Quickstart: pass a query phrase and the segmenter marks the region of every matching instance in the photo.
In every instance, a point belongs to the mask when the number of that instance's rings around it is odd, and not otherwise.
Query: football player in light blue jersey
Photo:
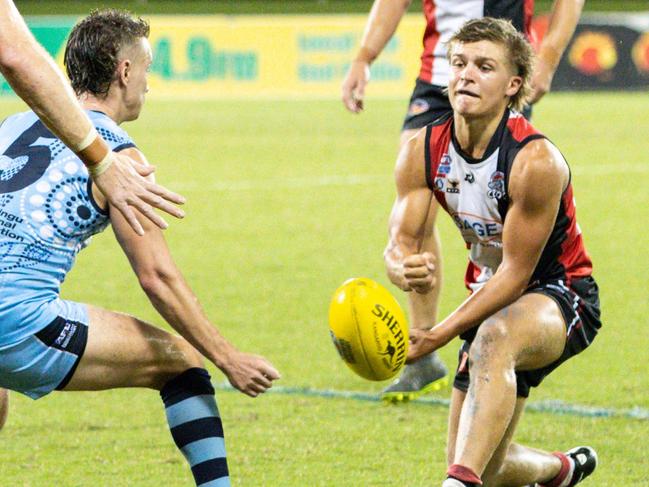
[[[109,203],[92,182],[82,162],[48,130],[32,111],[11,116],[0,127],[0,385],[37,399],[54,390],[99,390],[120,387],[143,387],[160,390],[174,441],[188,460],[197,485],[212,486],[230,485],[221,423],[209,375],[203,365],[204,356],[222,370],[234,387],[253,398],[266,391],[280,375],[265,358],[240,352],[226,340],[208,320],[196,298],[173,261],[160,228],[145,218],[140,218],[146,234],[139,237],[119,211],[109,211]],[[73,87],[99,133],[114,149],[146,165],[146,159],[118,124],[138,118],[147,90],[147,72],[152,60],[147,23],[120,11],[106,10],[93,13],[74,27],[66,46],[65,62]],[[131,316],[59,298],[60,284],[92,234],[102,231],[109,223],[153,306],[182,337],[173,335]],[[0,425],[7,409],[0,407]],[[0,405],[7,392],[0,389]]]

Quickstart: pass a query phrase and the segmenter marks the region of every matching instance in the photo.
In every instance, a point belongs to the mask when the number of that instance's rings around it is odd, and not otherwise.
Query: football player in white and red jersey
[[[420,249],[425,226],[435,224],[429,220],[429,208],[441,207],[452,217],[471,252],[465,281],[472,295],[440,323],[430,322],[428,330],[411,329],[409,361],[413,361],[442,347],[457,336],[463,339],[451,402],[448,438],[448,477],[442,487],[486,485],[542,485],[556,487],[573,486],[594,471],[598,459],[591,447],[579,447],[564,453],[548,453],[511,442],[530,390],[564,361],[587,348],[601,327],[598,290],[576,218],[569,167],[558,149],[517,112],[528,97],[534,55],[531,46],[510,22],[489,18],[468,21],[448,42],[448,57],[451,68],[448,92],[453,111],[429,125],[403,145],[396,167],[397,195],[390,219],[390,238],[385,256],[389,279],[404,291],[429,292],[435,285],[430,265]]]
[[[448,82],[450,68],[446,56],[446,43],[453,33],[466,21],[487,16],[511,20],[514,26],[531,40],[531,23],[535,0],[423,0],[423,8],[426,21],[420,70],[403,125],[400,140],[400,147],[419,130],[451,109],[445,90]],[[369,80],[369,66],[382,51],[394,32],[412,0],[375,0],[369,16],[359,51],[351,64],[342,86],[342,99],[348,110],[357,113],[363,109],[365,87]],[[530,104],[535,103],[549,90],[554,73],[579,20],[584,0],[554,0],[548,29],[540,45],[537,61],[531,80],[532,88],[526,101]],[[411,399],[423,393],[437,389],[445,383],[446,369],[434,353],[406,367],[400,377],[382,393],[384,398],[395,401]],[[433,276],[437,283],[431,292],[425,294],[409,293],[410,326],[421,328],[436,320],[442,274],[439,238],[433,226],[428,225],[423,247],[428,264],[435,272]],[[435,219],[434,208],[430,208],[430,220]],[[525,111],[529,116],[529,107]]]

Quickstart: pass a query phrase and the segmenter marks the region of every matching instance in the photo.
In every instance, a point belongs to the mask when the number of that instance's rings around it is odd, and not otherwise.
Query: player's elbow
[[[11,79],[22,74],[25,67],[25,58],[13,44],[8,42],[0,42],[0,68],[3,74],[6,78]]]
[[[152,298],[159,298],[165,295],[173,286],[174,281],[178,278],[178,273],[171,268],[160,265],[154,265],[144,269],[139,269],[137,275],[140,286],[147,295]]]

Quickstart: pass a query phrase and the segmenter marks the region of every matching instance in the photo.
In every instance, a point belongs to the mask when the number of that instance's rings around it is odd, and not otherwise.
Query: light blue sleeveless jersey
[[[13,115],[5,120],[0,130],[0,348],[13,344],[39,331],[56,318],[55,306],[47,306],[58,298],[61,283],[72,266],[79,251],[86,246],[91,236],[105,229],[109,222],[108,215],[97,206],[90,192],[91,183],[85,166],[72,152],[46,128],[32,111]],[[102,113],[91,111],[89,115],[98,131],[115,151],[135,146],[129,136],[108,117]]]

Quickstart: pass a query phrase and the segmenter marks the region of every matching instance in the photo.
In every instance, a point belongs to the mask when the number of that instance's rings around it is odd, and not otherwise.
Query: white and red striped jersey
[[[486,282],[496,271],[502,260],[502,233],[508,207],[508,184],[510,171],[515,158],[521,149],[530,141],[544,137],[520,114],[507,110],[482,159],[474,159],[463,153],[453,134],[453,118],[451,113],[426,127],[425,157],[427,182],[437,200],[453,219],[470,251],[469,263],[465,278],[466,286],[474,291]],[[573,279],[591,275],[592,263],[585,249],[580,230],[576,221],[572,185],[568,184],[562,196],[559,209],[553,229],[531,278],[530,283],[562,278],[568,287]]]
[[[491,17],[509,19],[518,30],[526,34],[529,40],[531,33],[531,23],[534,7],[534,0],[423,0],[423,9],[427,24],[424,34],[423,43],[423,52],[421,56],[421,66],[419,77],[422,81],[442,87],[447,86],[449,77],[449,66],[446,57],[446,43],[450,38],[466,21],[487,16]]]

